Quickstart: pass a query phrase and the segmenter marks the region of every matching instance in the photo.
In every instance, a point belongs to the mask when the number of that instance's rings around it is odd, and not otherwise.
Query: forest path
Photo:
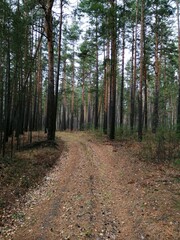
[[[30,199],[24,210],[25,220],[12,237],[15,240],[63,240],[67,239],[74,240],[84,240],[88,239],[99,240],[115,239],[117,240],[156,239],[179,239],[178,224],[173,217],[174,213],[169,214],[170,205],[167,199],[163,200],[168,191],[165,192],[164,185],[157,181],[162,179],[162,171],[157,169],[147,169],[147,165],[129,157],[128,149],[121,145],[117,145],[105,140],[101,141],[96,140],[92,135],[85,133],[66,133],[59,134],[66,145],[66,149],[60,158],[60,160],[39,189],[35,189],[29,196]],[[166,204],[165,209],[161,209],[161,197],[163,204]],[[157,186],[152,187],[154,181],[158,182]],[[158,192],[160,199],[156,198]]]

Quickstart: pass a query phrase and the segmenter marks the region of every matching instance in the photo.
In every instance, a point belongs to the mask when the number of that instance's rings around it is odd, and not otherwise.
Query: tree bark
[[[60,20],[59,27],[59,31],[58,48],[58,53],[57,70],[56,80],[55,93],[55,107],[54,112],[55,110],[54,115],[54,132],[56,129],[56,121],[57,115],[58,99],[58,95],[59,81],[60,71],[61,55],[61,48],[62,34],[62,30],[63,14],[63,0],[61,0],[60,5],[60,17],[59,22]]]
[[[72,64],[72,88],[71,103],[71,131],[73,131],[74,127],[74,106],[75,90],[75,60],[74,45],[74,41],[73,44],[73,49]]]
[[[63,96],[63,106],[62,121],[62,130],[66,130],[67,126],[66,118],[67,112],[67,106],[66,91],[66,59],[64,59],[64,63],[63,74],[62,86]]]
[[[137,39],[138,21],[138,14],[139,8],[138,6],[139,2],[140,1],[136,0],[136,13],[135,28],[133,36],[133,47],[134,54],[132,54],[132,62],[133,60],[132,69],[133,69],[132,74],[131,94],[131,104],[130,121],[130,126],[132,132],[134,128],[135,116],[135,103],[136,89],[137,73],[136,68],[137,70]]]
[[[156,10],[155,23],[155,57],[155,85],[154,102],[153,116],[152,131],[154,133],[156,133],[158,127],[159,121],[159,97],[160,79],[160,69],[159,52],[159,36],[158,29],[159,17],[157,12]],[[156,7],[157,9],[157,6]]]
[[[179,2],[180,1],[176,0],[177,13],[177,17],[178,31],[178,81],[179,85],[178,100],[177,118],[177,132],[180,133],[180,26],[179,11]]]
[[[139,102],[138,117],[139,115],[138,122],[138,137],[139,141],[142,141],[142,136],[143,124],[142,107],[142,88],[144,76],[144,0],[141,0],[141,28],[140,45],[140,50],[141,48],[140,57],[140,74],[139,91]]]
[[[98,34],[97,30],[98,31],[97,27],[98,29],[98,24],[97,20],[98,21],[96,17],[96,86],[95,99],[95,118],[94,125],[95,129],[98,129],[98,99],[99,101],[98,96],[98,86],[99,70],[99,65],[98,60],[99,56],[98,55]]]
[[[81,131],[84,130],[84,110],[85,104],[84,106],[85,102],[84,96],[85,94],[85,85],[84,87],[85,81],[85,69],[84,69],[85,67],[83,63],[83,67],[82,80],[82,90],[81,105],[80,120],[80,129]]]
[[[117,38],[117,32],[116,25],[117,21],[116,14],[116,0],[111,0],[111,4],[112,14],[110,21],[111,25],[111,68],[110,87],[110,103],[109,108],[110,106],[109,115],[109,125],[110,123],[109,132],[109,137],[110,139],[114,139],[115,137],[115,127],[116,103],[116,73],[117,55],[117,46],[116,42]]]
[[[121,68],[122,66],[121,72],[122,76],[121,74],[121,87],[120,102],[120,127],[124,126],[123,125],[124,113],[124,74],[125,58],[125,22],[123,23],[122,32],[122,64]],[[125,4],[123,0],[123,8],[125,12]]]
[[[54,86],[54,53],[53,34],[53,26],[52,9],[54,1],[55,0],[47,0],[47,1],[46,5],[43,0],[39,0],[39,1],[43,8],[45,13],[45,30],[48,43],[48,90],[47,110],[47,120],[48,134],[47,136],[48,140],[54,140],[55,138],[55,105]]]

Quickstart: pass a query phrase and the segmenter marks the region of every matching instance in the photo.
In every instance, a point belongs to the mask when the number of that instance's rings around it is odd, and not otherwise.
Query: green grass
[[[174,166],[180,168],[180,158],[178,159],[176,159],[173,163]]]
[[[180,200],[175,200],[174,202],[174,206],[179,212],[180,210]]]

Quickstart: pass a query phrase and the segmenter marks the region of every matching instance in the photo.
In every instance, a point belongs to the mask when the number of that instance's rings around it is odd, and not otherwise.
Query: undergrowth
[[[59,140],[59,147],[54,144],[44,144],[44,142],[40,145],[36,146],[36,145],[32,148],[30,147],[22,151],[16,152],[12,158],[7,155],[3,158],[2,156],[0,159],[0,189],[1,193],[0,198],[0,216],[4,209],[14,204],[16,200],[26,193],[29,189],[35,187],[44,178],[47,173],[54,165],[58,159],[60,153],[63,148],[63,142]]]
[[[174,130],[159,130],[156,134],[148,133],[145,135],[142,144],[142,150],[141,154],[143,158],[143,159],[159,163],[167,162],[166,163],[170,162],[179,165],[180,161],[180,141],[179,137]]]
[[[143,141],[139,144],[140,147],[137,154],[142,159],[146,161],[150,161],[156,163],[173,163],[176,167],[180,167],[180,136],[177,134],[175,129],[169,129],[161,128],[163,129],[158,129],[157,133],[153,134],[152,132],[148,132],[144,133],[143,137]],[[133,132],[128,128],[123,127],[125,128],[118,128],[116,131],[116,140],[120,141],[137,142],[138,144],[138,138],[137,131],[133,131]]]

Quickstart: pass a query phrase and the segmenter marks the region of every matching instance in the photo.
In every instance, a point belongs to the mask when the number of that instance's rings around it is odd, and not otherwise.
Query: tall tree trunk
[[[98,20],[96,17],[96,85],[95,100],[95,117],[94,126],[96,130],[98,127],[98,84],[99,72],[99,68],[98,57],[99,59],[98,52]]]
[[[64,63],[63,74],[62,89],[63,93],[63,106],[62,121],[62,130],[66,130],[67,126],[67,122],[65,121],[67,121],[66,117],[67,113],[67,106],[66,91],[66,59],[64,59]]]
[[[144,123],[145,129],[147,132],[148,128],[148,105],[147,90],[147,67],[145,63],[144,68]]]
[[[35,85],[34,96],[33,101],[34,99],[33,113],[33,124],[32,122],[33,130],[36,131],[37,131],[37,85]]]
[[[71,131],[73,131],[74,125],[74,106],[75,90],[75,58],[74,45],[74,41],[73,44],[73,49],[72,64],[72,88],[71,103]]]
[[[85,81],[85,69],[84,69],[85,67],[83,63],[83,67],[82,82],[82,92],[81,105],[80,120],[80,130],[84,130],[84,113],[85,101],[84,96],[85,98],[84,94],[85,96],[85,85],[84,87]]]
[[[5,120],[4,129],[4,133],[3,148],[4,148],[3,152],[5,152],[5,145],[8,140],[9,135],[10,123],[10,117],[11,101],[11,91],[10,74],[10,43],[8,38],[8,44],[7,61],[7,67],[6,76],[5,93]]]
[[[61,55],[61,45],[62,35],[62,31],[63,15],[63,1],[65,0],[61,0],[60,3],[60,17],[59,22],[60,20],[59,27],[59,32],[58,49],[58,53],[57,70],[56,82],[55,91],[55,108],[54,106],[55,110],[53,111],[55,111],[54,116],[54,132],[56,129],[56,119],[57,115],[58,99],[58,93],[59,83],[60,71]]]
[[[144,68],[143,66],[144,74],[144,118],[143,116],[144,120],[144,122],[143,120],[144,124],[145,129],[147,132],[148,126],[148,108],[147,104],[148,106],[147,91],[147,58],[146,49],[145,36],[145,32],[146,26],[144,26],[144,32],[143,30],[144,40]],[[145,20],[143,21],[146,22]],[[145,16],[143,17],[145,18]]]
[[[156,133],[158,127],[159,121],[159,97],[160,79],[160,69],[159,52],[159,36],[158,29],[159,17],[157,11],[157,5],[156,7],[155,25],[156,29],[155,30],[155,84],[154,101],[153,118],[152,128],[152,132],[155,133]]]
[[[47,121],[48,133],[48,137],[47,135],[48,140],[54,140],[55,138],[55,105],[54,86],[54,55],[53,36],[53,24],[52,9],[54,1],[55,0],[47,0],[47,4],[45,4],[45,2],[41,0],[39,0],[39,1],[43,8],[45,13],[45,30],[48,43],[48,91],[47,110]]]
[[[125,58],[125,22],[123,22],[122,33],[122,64],[121,68],[122,66],[121,73],[122,73],[121,80],[121,87],[120,102],[120,124],[121,128],[123,126],[124,112],[124,74]],[[125,4],[123,0],[123,7],[125,13]]]
[[[88,127],[90,130],[91,126],[92,120],[91,117],[92,119],[91,114],[91,89],[89,89],[88,92]]]
[[[134,50],[134,54],[132,54],[132,62],[133,60],[132,69],[133,67],[132,76],[131,93],[131,105],[130,120],[130,124],[131,130],[132,132],[134,128],[135,112],[135,103],[136,89],[137,73],[136,68],[137,70],[136,62],[137,64],[137,39],[138,21],[138,14],[139,10],[138,3],[139,5],[139,0],[136,0],[136,15],[135,26],[135,30],[133,36],[133,45],[132,49]]]
[[[142,108],[142,88],[144,76],[144,0],[141,0],[141,28],[140,45],[141,50],[140,55],[140,75],[139,92],[139,102],[138,117],[139,115],[138,122],[138,138],[141,142],[142,138],[143,123]]]
[[[38,106],[37,107],[37,128],[38,130],[42,130],[42,65],[41,60],[42,62],[41,57],[41,51],[39,52],[38,61],[38,66],[37,83],[37,98],[38,96],[37,102]]]
[[[117,32],[116,25],[117,21],[116,10],[116,0],[112,0],[110,1],[111,3],[112,15],[110,20],[111,26],[111,69],[110,88],[110,103],[109,108],[110,106],[109,115],[109,124],[110,122],[109,137],[110,139],[114,139],[115,137],[115,127],[116,103],[116,74],[117,56],[117,46],[116,42],[117,38]]]
[[[105,54],[107,55],[105,56],[104,57],[104,113],[103,126],[103,130],[104,134],[107,134],[108,122],[108,107],[109,93],[108,95],[109,91],[110,77],[110,43],[108,38],[107,43],[107,49]]]
[[[134,32],[135,27],[133,25],[132,32],[132,46],[131,51],[132,55],[131,64],[131,78],[130,93],[130,126],[131,132],[133,132],[134,124],[134,102],[135,100],[133,95],[134,83],[134,78],[133,80],[134,72],[134,56],[135,40],[134,34],[135,30]]]
[[[180,1],[176,0],[177,12],[177,16],[178,32],[178,78],[179,86],[178,99],[178,103],[177,118],[177,132],[180,133],[180,26],[179,11],[179,2]]]

